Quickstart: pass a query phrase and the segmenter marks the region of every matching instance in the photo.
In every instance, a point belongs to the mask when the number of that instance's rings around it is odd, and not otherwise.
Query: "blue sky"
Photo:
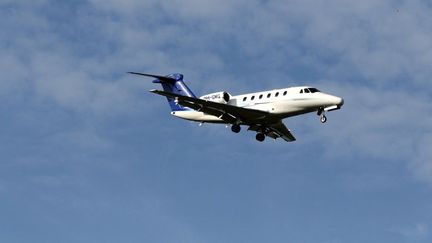
[[[347,1],[334,0],[238,1],[180,0],[156,1],[123,0],[54,1],[46,0],[24,1],[0,0],[1,27],[0,46],[0,115],[0,242],[324,242],[431,242],[432,238],[432,89],[430,83],[432,72],[432,6],[430,2],[417,0]],[[198,95],[224,90],[234,94],[306,84],[343,97],[346,102],[342,110],[328,114],[328,121],[325,125],[313,114],[284,120],[299,140],[294,143],[267,140],[263,143],[256,142],[252,131],[235,135],[223,126],[196,124],[170,117],[168,105],[164,99],[146,91],[156,87],[148,79],[127,75],[127,70],[163,74],[182,72],[190,88]]]

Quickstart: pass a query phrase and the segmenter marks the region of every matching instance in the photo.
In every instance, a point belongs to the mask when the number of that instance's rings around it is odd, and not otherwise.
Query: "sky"
[[[16,243],[27,242],[186,242],[190,243],[253,242],[345,243],[350,242],[432,242],[432,98],[432,3],[425,0],[325,0],[247,0],[164,0],[76,0],[72,1],[36,0],[0,0],[0,71],[0,242]],[[269,139],[262,143],[256,142],[252,131],[234,134],[223,125],[197,124],[172,117],[166,100],[147,91],[158,86],[148,79],[125,74],[129,71],[163,74],[183,73],[188,86],[198,95],[221,91],[237,94],[306,84],[345,99],[343,109],[327,114],[327,124],[320,124],[318,115],[310,114],[283,120],[298,139],[293,143]]]

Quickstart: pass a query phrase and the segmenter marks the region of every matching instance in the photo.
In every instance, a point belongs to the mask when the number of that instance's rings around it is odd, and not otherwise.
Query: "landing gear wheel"
[[[265,135],[262,133],[257,133],[256,136],[256,140],[260,142],[263,142],[265,139]]]
[[[323,114],[324,115],[321,115],[320,119],[321,123],[325,123],[327,121],[327,117]]]
[[[236,124],[233,124],[231,127],[232,132],[237,133],[239,133],[241,129],[240,125]]]

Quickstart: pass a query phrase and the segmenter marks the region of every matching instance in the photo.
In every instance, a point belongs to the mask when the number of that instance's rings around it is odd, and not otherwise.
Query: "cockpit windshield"
[[[315,88],[303,88],[305,89],[301,89],[300,92],[301,93],[312,93],[321,92],[317,89]]]

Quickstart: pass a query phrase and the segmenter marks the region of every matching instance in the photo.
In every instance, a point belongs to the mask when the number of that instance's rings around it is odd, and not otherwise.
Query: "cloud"
[[[154,86],[136,77],[124,75],[126,71],[146,71],[160,73],[183,72],[197,95],[224,89],[233,93],[286,86],[296,83],[316,84],[344,97],[346,102],[338,119],[330,120],[338,126],[313,130],[331,138],[329,151],[338,151],[339,146],[350,144],[350,150],[340,151],[346,154],[353,153],[385,159],[405,158],[412,168],[429,168],[427,148],[417,142],[426,140],[432,121],[426,114],[431,113],[426,88],[422,87],[431,75],[432,41],[430,6],[421,1],[348,1],[229,1],[136,1],[105,1],[93,0],[76,5],[65,12],[66,18],[51,13],[64,8],[63,4],[47,1],[38,1],[34,6],[36,11],[21,2],[4,2],[8,7],[1,10],[7,18],[3,25],[8,37],[1,37],[0,67],[9,71],[0,84],[5,97],[13,91],[19,95],[30,94],[35,99],[47,100],[61,107],[80,113],[101,116],[120,114],[136,111],[146,103],[161,103],[152,96],[141,95],[141,91]],[[51,11],[39,11],[50,4]],[[430,173],[414,173],[425,178]],[[415,162],[410,158],[419,155]],[[342,115],[350,119],[339,119]],[[419,169],[412,171],[429,171]]]
[[[373,83],[381,83],[390,84],[397,80],[404,82],[423,84],[429,82],[425,78],[431,75],[430,69],[425,68],[431,60],[431,46],[432,32],[430,27],[431,17],[428,13],[429,6],[420,1],[406,1],[399,3],[392,1],[382,1],[378,2],[368,1],[360,3],[352,2],[338,2],[334,3],[318,2],[315,8],[302,8],[298,11],[306,21],[305,25],[304,40],[311,43],[313,50],[320,52],[324,55],[337,55],[339,65],[346,68],[357,75],[361,75]]]
[[[277,203],[262,214],[283,215],[292,209],[292,188],[302,188],[299,195],[309,194],[303,187],[288,187],[290,176],[301,178],[298,183],[315,192],[324,188],[317,183],[327,179],[321,172],[334,171],[334,180],[325,185],[351,193],[339,203],[352,203],[355,197],[383,195],[382,208],[393,199],[387,195],[405,196],[411,185],[399,177],[408,171],[414,178],[432,185],[432,155],[430,151],[432,128],[430,85],[432,53],[431,5],[424,1],[371,1],[312,0],[266,1],[178,1],[102,0],[72,1],[37,0],[32,2],[3,0],[0,4],[2,34],[0,38],[0,67],[3,71],[0,81],[0,98],[2,115],[2,171],[7,174],[0,179],[0,192],[8,198],[5,209],[11,211],[16,224],[8,224],[12,228],[27,220],[40,219],[53,223],[38,230],[60,230],[61,237],[74,236],[86,240],[104,236],[88,225],[101,225],[96,230],[118,238],[124,232],[132,239],[203,241],[201,237],[214,239],[214,226],[225,220],[224,215],[209,224],[194,213],[193,199],[208,213],[207,205],[221,211],[241,209],[252,213],[254,205],[245,208],[240,193],[238,205],[218,205],[210,199],[216,195],[198,182],[201,192],[194,191],[194,181],[184,179],[186,175],[211,173],[221,190],[221,196],[242,191],[231,191],[230,185],[255,177],[271,199],[276,190],[287,196],[287,204],[277,207]],[[236,136],[222,126],[205,125],[199,130],[195,124],[171,119],[165,99],[146,92],[156,86],[147,79],[126,74],[127,70],[164,74],[181,71],[196,95],[224,90],[234,94],[304,84],[314,85],[326,92],[345,97],[343,110],[328,113],[328,124],[321,124],[315,114],[285,120],[298,139],[293,145],[278,141],[255,142],[253,133],[245,132]],[[430,225],[420,221],[391,231],[408,238],[423,239],[430,237]],[[354,203],[353,211],[371,213],[370,208]],[[402,201],[393,205],[417,217]],[[185,166],[177,161],[179,153],[192,163]],[[217,180],[231,175],[227,185]],[[385,169],[375,170],[374,163],[380,163]],[[304,166],[310,157],[318,160]],[[250,187],[249,195],[255,195],[255,187]],[[396,215],[397,220],[405,222],[403,215]],[[397,171],[385,170],[395,165]],[[360,167],[350,170],[354,162]],[[338,171],[349,167],[349,173]],[[216,172],[210,166],[220,166]],[[332,198],[322,194],[325,201]]]
[[[418,178],[429,183],[432,183],[432,152],[430,148],[430,145],[432,141],[432,128],[427,130],[423,132],[425,132],[424,136],[417,141],[417,145],[415,150],[412,156],[413,156],[408,165],[409,167]]]
[[[330,1],[276,1],[268,2],[254,1],[246,3],[239,1],[214,4],[209,2],[183,1],[173,1],[159,3],[150,1],[145,3],[130,1],[120,4],[113,0],[102,6],[99,1],[91,1],[95,8],[110,15],[126,17],[129,27],[124,28],[126,22],[108,21],[105,26],[107,34],[111,31],[117,34],[111,36],[120,48],[114,54],[123,60],[130,59],[140,63],[142,67],[159,70],[181,70],[189,80],[205,80],[205,83],[194,81],[192,87],[198,94],[222,89],[235,93],[243,91],[286,86],[292,80],[297,83],[311,83],[344,97],[346,103],[342,110],[330,116],[330,122],[337,124],[329,128],[312,127],[315,131],[310,133],[328,137],[329,153],[336,151],[345,156],[352,154],[392,161],[405,160],[417,177],[426,178],[429,174],[428,150],[417,141],[426,140],[431,127],[429,98],[423,84],[427,84],[432,71],[429,67],[432,60],[432,32],[428,23],[432,23],[429,13],[430,6],[421,1]]]
[[[432,182],[432,164],[429,147],[432,128],[432,119],[429,115],[432,111],[430,104],[431,100],[427,93],[417,92],[408,92],[404,90],[366,87],[349,84],[342,84],[329,81],[321,81],[316,87],[327,87],[329,93],[333,93],[344,97],[345,103],[341,110],[327,114],[329,121],[323,125],[318,123],[318,118],[311,115],[309,119],[305,116],[306,122],[301,123],[306,127],[302,140],[312,141],[323,144],[327,157],[352,158],[359,157],[373,159],[389,163],[405,164],[413,172],[417,179],[428,182]]]
[[[401,235],[406,238],[413,240],[417,240],[424,239],[428,236],[429,232],[429,227],[427,224],[421,223],[416,223],[416,224],[405,227],[398,228],[392,229],[390,231],[398,234]]]

